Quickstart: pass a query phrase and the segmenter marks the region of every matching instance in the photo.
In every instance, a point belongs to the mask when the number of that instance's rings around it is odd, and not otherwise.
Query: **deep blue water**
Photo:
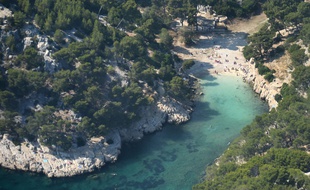
[[[167,190],[185,190],[190,189],[193,184],[198,183],[204,174],[206,166],[211,163],[224,152],[230,141],[237,137],[241,129],[246,125],[251,123],[255,116],[267,111],[267,106],[254,94],[249,86],[241,81],[241,79],[233,76],[218,76],[215,78],[209,75],[204,77],[201,81],[201,85],[205,94],[197,103],[191,120],[185,124],[178,126],[166,125],[163,130],[146,136],[141,141],[123,145],[122,152],[117,163],[108,165],[99,171],[89,174],[70,178],[50,179],[42,175],[11,171],[0,169],[0,190],[8,189],[21,190],[35,189],[46,190],[111,190],[115,189],[130,190],[148,189]]]

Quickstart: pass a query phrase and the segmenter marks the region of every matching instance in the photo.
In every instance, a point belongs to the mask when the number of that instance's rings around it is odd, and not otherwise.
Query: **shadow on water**
[[[169,146],[169,143],[179,143],[185,140],[192,139],[194,138],[192,134],[183,127],[183,125],[177,125],[165,124],[165,126],[162,131],[158,131],[154,133],[150,134],[146,134],[141,140],[134,142],[127,143],[123,144],[122,150],[122,154],[120,155],[119,160],[126,159],[124,160],[132,159],[136,159],[136,156],[139,155],[145,154],[146,155],[151,155],[154,151],[158,151],[163,149],[167,146]],[[146,146],[150,148],[145,149]],[[169,139],[169,141],[166,140]]]
[[[211,86],[217,86],[220,84],[216,82],[207,82],[209,83],[204,83],[200,85],[206,87]]]
[[[218,78],[214,77],[216,76],[210,75],[208,77],[204,77],[203,76],[204,80],[209,81],[214,81]]]
[[[215,110],[210,108],[210,103],[208,102],[199,102],[199,105],[197,105],[196,109],[200,111],[199,112],[197,111],[192,115],[192,119],[193,118],[191,122],[193,123],[198,122],[206,122],[216,116],[220,115],[220,113],[219,112]]]
[[[216,81],[217,77],[213,75],[211,75],[211,74],[208,70],[203,73],[196,75],[195,76],[199,79],[204,81],[211,82]]]

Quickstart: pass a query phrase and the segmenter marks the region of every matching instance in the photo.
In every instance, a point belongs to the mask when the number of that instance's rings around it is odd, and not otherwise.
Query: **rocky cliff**
[[[276,94],[280,94],[281,88],[284,82],[285,83],[290,83],[291,78],[290,73],[287,68],[284,74],[283,73],[281,74],[286,76],[284,77],[280,77],[276,76],[276,78],[271,82],[269,82],[263,78],[265,77],[261,75],[259,75],[257,67],[256,69],[254,62],[253,64],[249,63],[247,67],[246,72],[243,73],[243,78],[246,82],[250,83],[253,87],[253,90],[258,94],[259,94],[260,98],[264,100],[268,103],[269,107],[270,110],[278,107],[278,103],[275,99]],[[276,74],[280,74],[280,71],[276,69]]]
[[[51,148],[44,146],[38,142],[33,142],[25,141],[19,145],[15,145],[8,134],[1,136],[0,145],[0,165],[6,168],[43,173],[50,177],[64,177],[71,176],[94,171],[94,170],[102,167],[108,162],[115,162],[120,152],[122,142],[137,140],[141,139],[145,133],[150,133],[160,129],[165,122],[174,123],[178,124],[189,120],[192,109],[191,107],[183,104],[169,97],[161,96],[157,102],[150,106],[144,107],[141,111],[141,118],[139,121],[132,123],[129,127],[125,126],[123,128],[113,131],[108,135],[104,137],[90,139],[85,146],[69,149],[71,150],[65,152],[55,147]]]
[[[278,106],[278,102],[275,99],[275,95],[279,93],[282,85],[279,85],[279,82],[276,80],[270,83],[264,79],[264,76],[259,75],[258,71],[255,67],[253,63],[253,65],[250,65],[249,70],[250,71],[243,76],[244,80],[253,86],[253,90],[258,94],[259,94],[260,98],[264,100],[268,103],[270,109],[275,108]]]

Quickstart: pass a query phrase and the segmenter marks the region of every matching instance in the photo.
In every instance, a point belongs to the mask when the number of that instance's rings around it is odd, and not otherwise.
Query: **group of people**
[[[238,62],[239,58],[235,56],[233,61],[231,62],[228,57],[229,57],[228,54],[225,54],[224,56],[218,55],[218,53],[214,52],[216,53],[214,53],[210,55],[208,55],[208,57],[210,60],[214,60],[211,58],[215,58],[214,63],[215,61],[215,63],[222,64],[223,62],[221,60],[217,59],[216,58],[221,58],[225,56],[224,62],[225,60],[225,63],[229,63],[230,62],[234,64],[232,65],[238,65],[237,60]],[[244,68],[243,68],[241,64],[239,64],[240,68],[238,69],[234,67],[230,68],[226,65],[225,66],[223,70],[225,72],[231,72],[229,71],[234,70],[239,71],[239,70],[245,73],[247,73],[247,70]],[[214,74],[219,74],[219,71],[218,70],[214,70]],[[237,76],[239,75],[237,71]]]

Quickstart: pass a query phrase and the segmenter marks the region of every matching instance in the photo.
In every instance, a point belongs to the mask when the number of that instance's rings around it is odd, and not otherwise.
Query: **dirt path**
[[[263,13],[262,14],[254,16],[249,19],[234,19],[232,22],[231,20],[231,24],[227,25],[229,30],[233,32],[244,32],[250,34],[250,35],[256,32],[261,28],[263,24],[267,22],[268,20],[267,16]]]

